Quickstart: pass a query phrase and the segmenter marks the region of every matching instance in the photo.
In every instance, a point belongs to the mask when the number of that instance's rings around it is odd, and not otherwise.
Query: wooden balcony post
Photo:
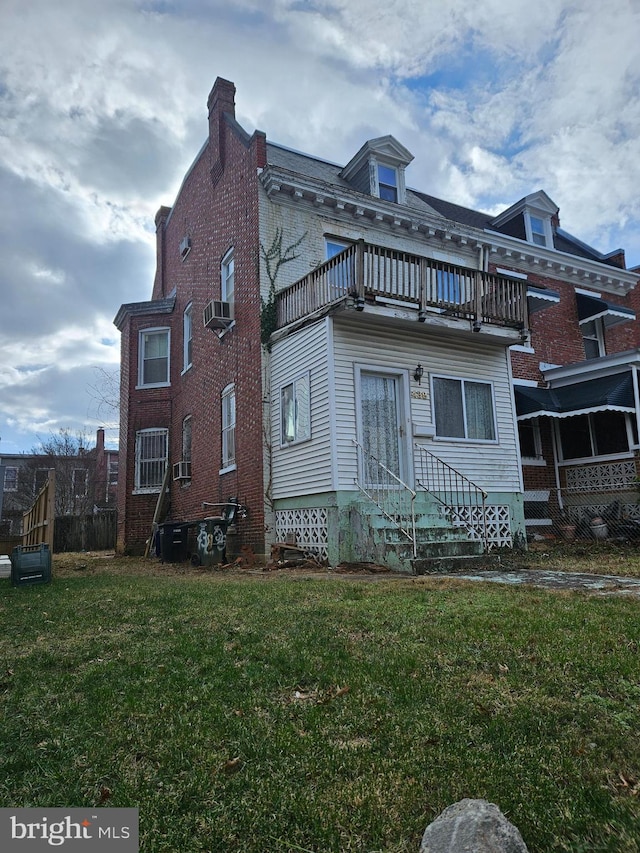
[[[483,287],[482,272],[477,269],[475,276],[474,312],[473,325],[472,324],[473,331],[479,332],[482,324],[483,313],[482,302],[482,295]]]
[[[364,275],[364,261],[365,241],[361,239],[356,242],[355,267],[355,284],[356,310],[360,311],[364,310],[365,300]]]
[[[426,318],[427,300],[427,286],[428,266],[426,257],[420,257],[419,262],[419,306],[418,319],[420,322],[424,322]]]

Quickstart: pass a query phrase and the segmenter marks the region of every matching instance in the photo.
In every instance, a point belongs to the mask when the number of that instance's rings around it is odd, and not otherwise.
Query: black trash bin
[[[193,523],[188,522],[176,522],[166,522],[159,525],[158,533],[159,535],[159,556],[162,562],[182,562],[187,560],[188,556],[188,532]]]

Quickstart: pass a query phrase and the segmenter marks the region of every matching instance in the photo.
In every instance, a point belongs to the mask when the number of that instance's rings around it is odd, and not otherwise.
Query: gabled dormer
[[[554,232],[559,226],[559,208],[542,189],[527,196],[514,204],[494,219],[491,224],[500,232],[543,247],[554,248]]]
[[[405,168],[415,157],[390,134],[366,142],[340,173],[341,177],[359,191],[384,200],[402,204],[406,203]]]

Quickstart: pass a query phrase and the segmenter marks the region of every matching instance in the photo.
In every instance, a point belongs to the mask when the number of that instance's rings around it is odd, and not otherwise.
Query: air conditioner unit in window
[[[204,327],[212,329],[223,329],[229,326],[233,319],[233,308],[230,303],[218,300],[211,300],[204,309],[203,314]]]
[[[191,479],[191,461],[180,461],[173,464],[173,481]]]
[[[189,236],[185,236],[180,243],[180,253],[183,258],[188,254],[191,248],[191,240]]]

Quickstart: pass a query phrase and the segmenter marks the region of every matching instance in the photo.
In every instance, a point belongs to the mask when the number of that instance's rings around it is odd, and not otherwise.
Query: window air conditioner
[[[233,319],[233,312],[232,305],[227,302],[216,300],[211,300],[204,309],[203,314],[204,327],[211,329],[223,329],[229,326]]]
[[[189,253],[191,246],[191,241],[189,236],[185,236],[180,243],[180,253],[183,258]]]
[[[173,481],[191,479],[191,461],[180,461],[173,464]]]

